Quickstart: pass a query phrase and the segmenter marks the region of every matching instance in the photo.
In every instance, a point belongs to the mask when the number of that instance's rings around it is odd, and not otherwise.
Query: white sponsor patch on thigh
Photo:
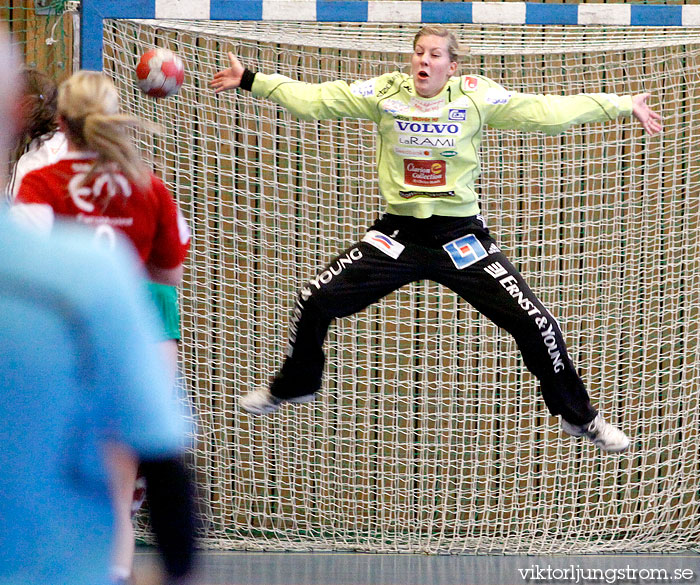
[[[447,252],[458,269],[463,269],[475,263],[488,255],[486,251],[474,234],[468,234],[444,245],[443,249]]]
[[[376,230],[369,230],[362,239],[362,241],[368,243],[394,259],[398,258],[405,248],[405,246],[388,236]]]

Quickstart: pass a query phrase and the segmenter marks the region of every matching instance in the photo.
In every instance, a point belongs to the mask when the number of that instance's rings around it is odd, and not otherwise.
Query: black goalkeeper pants
[[[329,326],[334,319],[354,314],[408,283],[428,279],[439,283],[454,291],[479,311],[514,337],[526,366],[539,380],[543,397],[551,415],[561,415],[572,424],[586,424],[598,414],[591,404],[588,394],[568,355],[558,323],[532,292],[516,269],[499,249],[479,216],[460,218],[436,217],[421,219],[386,214],[374,224],[361,241],[344,251],[302,288],[298,295],[292,315],[289,341],[283,366],[272,382],[270,389],[273,395],[284,399],[316,392],[321,386],[325,358],[323,347]]]

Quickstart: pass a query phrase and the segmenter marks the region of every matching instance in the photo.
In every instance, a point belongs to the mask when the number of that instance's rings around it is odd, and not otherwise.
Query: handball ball
[[[136,68],[137,83],[140,89],[150,97],[163,98],[173,95],[179,90],[184,80],[184,64],[174,53],[166,49],[156,48],[148,51],[142,55]]]

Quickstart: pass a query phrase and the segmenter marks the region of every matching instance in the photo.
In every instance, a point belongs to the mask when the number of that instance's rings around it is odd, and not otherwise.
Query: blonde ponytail
[[[129,132],[130,128],[152,127],[136,118],[119,113],[119,103],[117,91],[110,79],[100,72],[78,71],[59,86],[58,105],[58,113],[64,121],[69,141],[79,148],[95,152],[98,158],[86,179],[86,183],[98,173],[120,171],[132,182],[142,187],[148,184],[150,175],[133,145]]]

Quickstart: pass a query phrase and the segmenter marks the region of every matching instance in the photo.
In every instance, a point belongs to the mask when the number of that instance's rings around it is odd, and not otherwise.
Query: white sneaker
[[[292,403],[305,403],[313,401],[316,397],[315,393],[300,396],[286,399],[281,399],[272,395],[267,388],[261,388],[250,392],[242,397],[239,402],[242,409],[251,414],[255,415],[268,414],[277,411],[283,403],[287,402]]]
[[[603,451],[614,453],[626,451],[630,444],[629,438],[620,430],[605,421],[599,413],[590,423],[583,425],[575,425],[568,422],[562,418],[561,423],[562,430],[570,435],[578,437],[585,436]]]

